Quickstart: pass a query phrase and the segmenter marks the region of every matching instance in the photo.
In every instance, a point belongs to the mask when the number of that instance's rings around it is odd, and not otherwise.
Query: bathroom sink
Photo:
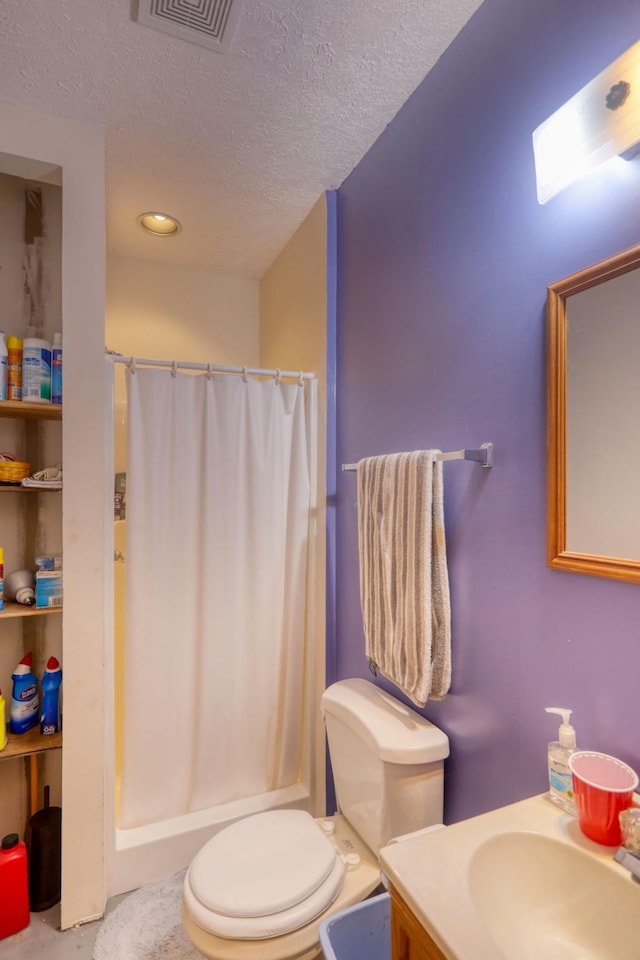
[[[613,860],[614,849],[596,844],[581,834],[577,821],[550,802],[547,795],[538,795],[428,834],[417,835],[381,849],[380,863],[391,883],[447,960],[637,960],[640,956],[640,885],[632,881],[629,872]]]
[[[515,960],[636,960],[640,954],[638,923],[639,896],[628,878],[618,875],[585,852],[564,842],[531,832],[506,832],[487,839],[474,851],[469,864],[469,884],[472,900],[490,935],[504,955]]]

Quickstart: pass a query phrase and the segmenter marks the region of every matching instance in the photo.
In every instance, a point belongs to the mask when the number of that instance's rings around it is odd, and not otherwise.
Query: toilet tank
[[[338,808],[375,855],[392,838],[435,824],[443,822],[443,761],[449,754],[449,742],[446,734],[423,717],[368,681],[361,679],[347,679],[331,685],[323,694],[321,704],[325,720]]]

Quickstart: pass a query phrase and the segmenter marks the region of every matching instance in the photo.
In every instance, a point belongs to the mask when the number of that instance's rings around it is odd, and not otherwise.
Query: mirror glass
[[[548,349],[548,564],[557,568],[640,582],[640,319],[638,312],[640,297],[640,245],[549,286],[547,302]]]

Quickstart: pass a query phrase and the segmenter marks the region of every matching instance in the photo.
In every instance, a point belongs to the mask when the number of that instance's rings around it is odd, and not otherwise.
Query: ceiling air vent
[[[138,0],[136,18],[138,22],[162,32],[222,53],[227,51],[243,0]]]

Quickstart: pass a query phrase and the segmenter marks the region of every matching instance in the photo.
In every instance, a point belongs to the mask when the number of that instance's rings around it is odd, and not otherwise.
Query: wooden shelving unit
[[[0,761],[4,760],[30,756],[52,750],[62,748],[62,732],[42,736],[38,725],[26,733],[20,734],[12,734],[7,730],[8,741],[6,747],[0,751]]]
[[[63,613],[62,612],[62,606],[57,607],[37,608],[34,606],[27,606],[10,601],[4,600],[4,609],[0,610],[0,620],[5,619],[11,619]]]
[[[40,733],[39,727],[37,726],[24,734],[11,734],[7,726],[7,745],[0,753],[0,760],[31,756],[51,750],[62,748],[62,733],[53,734],[44,736]],[[62,607],[41,608],[31,607],[5,600],[4,609],[0,611],[0,619],[21,618],[62,613]]]
[[[28,494],[51,493],[61,493],[61,488],[54,488],[34,487],[22,486],[19,484],[0,483],[0,494],[5,493],[24,493]]]
[[[62,405],[58,404],[44,403],[36,403],[25,401],[0,401],[0,417],[16,419],[51,420],[62,420]]]
[[[30,813],[34,813],[39,807],[39,790],[38,755],[46,752],[62,749],[62,733],[42,736],[39,724],[25,734],[10,734],[7,726],[7,743],[4,749],[0,751],[0,761],[23,758],[27,760],[30,798]],[[62,406],[57,404],[22,401],[0,401],[0,419],[8,419],[28,421],[62,421]],[[62,607],[40,608],[30,607],[5,600],[4,609],[0,611],[0,620],[56,615],[62,614]],[[24,487],[18,484],[0,484],[0,493],[12,493],[31,494],[59,492],[61,489]]]

